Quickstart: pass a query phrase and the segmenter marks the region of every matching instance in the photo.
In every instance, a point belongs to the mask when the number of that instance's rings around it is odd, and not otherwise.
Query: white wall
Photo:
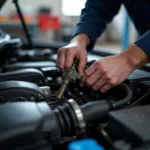
[[[53,10],[54,14],[60,16],[62,15],[61,10],[61,0],[17,0],[19,1],[21,6],[23,7],[24,6],[29,6],[34,8],[35,10],[39,7],[43,5],[44,6],[49,6],[53,8]],[[5,7],[3,7],[2,12],[8,13],[12,10],[14,10],[14,5],[12,4],[12,0],[8,0],[5,5]]]
[[[20,6],[24,7],[23,6],[34,8],[32,9],[37,10],[39,7],[44,6],[48,6],[53,8],[53,14],[59,16],[62,21],[65,22],[69,23],[73,23],[73,24],[77,22],[75,21],[74,23],[74,19],[72,19],[69,17],[67,17],[63,16],[62,11],[62,0],[18,0],[20,4]],[[13,2],[12,4],[12,0],[8,0],[3,8],[0,13],[10,14],[12,10],[13,11],[16,11]]]

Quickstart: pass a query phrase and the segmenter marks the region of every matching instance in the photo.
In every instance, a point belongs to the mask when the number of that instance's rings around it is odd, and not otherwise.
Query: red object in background
[[[39,25],[42,30],[46,31],[50,29],[56,31],[58,31],[60,28],[60,21],[59,17],[50,15],[48,14],[40,14],[39,17]]]
[[[11,17],[11,20],[16,21],[20,21],[19,15],[18,14],[15,14],[11,15],[10,19]]]

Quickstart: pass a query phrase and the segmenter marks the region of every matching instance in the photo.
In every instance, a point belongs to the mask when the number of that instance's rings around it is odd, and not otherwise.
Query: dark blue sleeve
[[[91,44],[89,45],[87,49],[90,50],[92,49],[96,41],[96,40],[102,33],[105,29],[107,23],[109,23],[118,12],[120,8],[121,4],[121,0],[87,0],[84,9],[82,9],[79,23],[77,25],[75,31],[73,35],[73,37],[77,35],[78,34],[83,33],[87,35],[88,35],[91,40]]]
[[[136,41],[135,44],[139,46],[141,48],[150,56],[150,30],[147,32]]]

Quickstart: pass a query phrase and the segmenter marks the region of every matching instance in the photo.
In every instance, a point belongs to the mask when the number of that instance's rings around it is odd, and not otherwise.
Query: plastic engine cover
[[[146,106],[136,107],[128,109],[124,109],[119,111],[110,112],[109,114],[108,121],[108,129],[112,135],[120,139],[123,139],[133,144],[134,147],[139,146],[150,142],[150,105],[148,105]]]

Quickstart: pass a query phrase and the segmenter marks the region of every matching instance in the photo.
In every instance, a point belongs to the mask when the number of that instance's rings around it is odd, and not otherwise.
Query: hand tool
[[[78,68],[78,60],[75,59],[73,64],[71,68],[68,70],[64,71],[63,75],[62,76],[63,82],[59,90],[58,91],[57,95],[56,95],[58,99],[61,99],[66,89],[70,83],[75,82],[76,82],[76,80],[81,78],[81,74],[80,73],[79,74],[77,70]]]

